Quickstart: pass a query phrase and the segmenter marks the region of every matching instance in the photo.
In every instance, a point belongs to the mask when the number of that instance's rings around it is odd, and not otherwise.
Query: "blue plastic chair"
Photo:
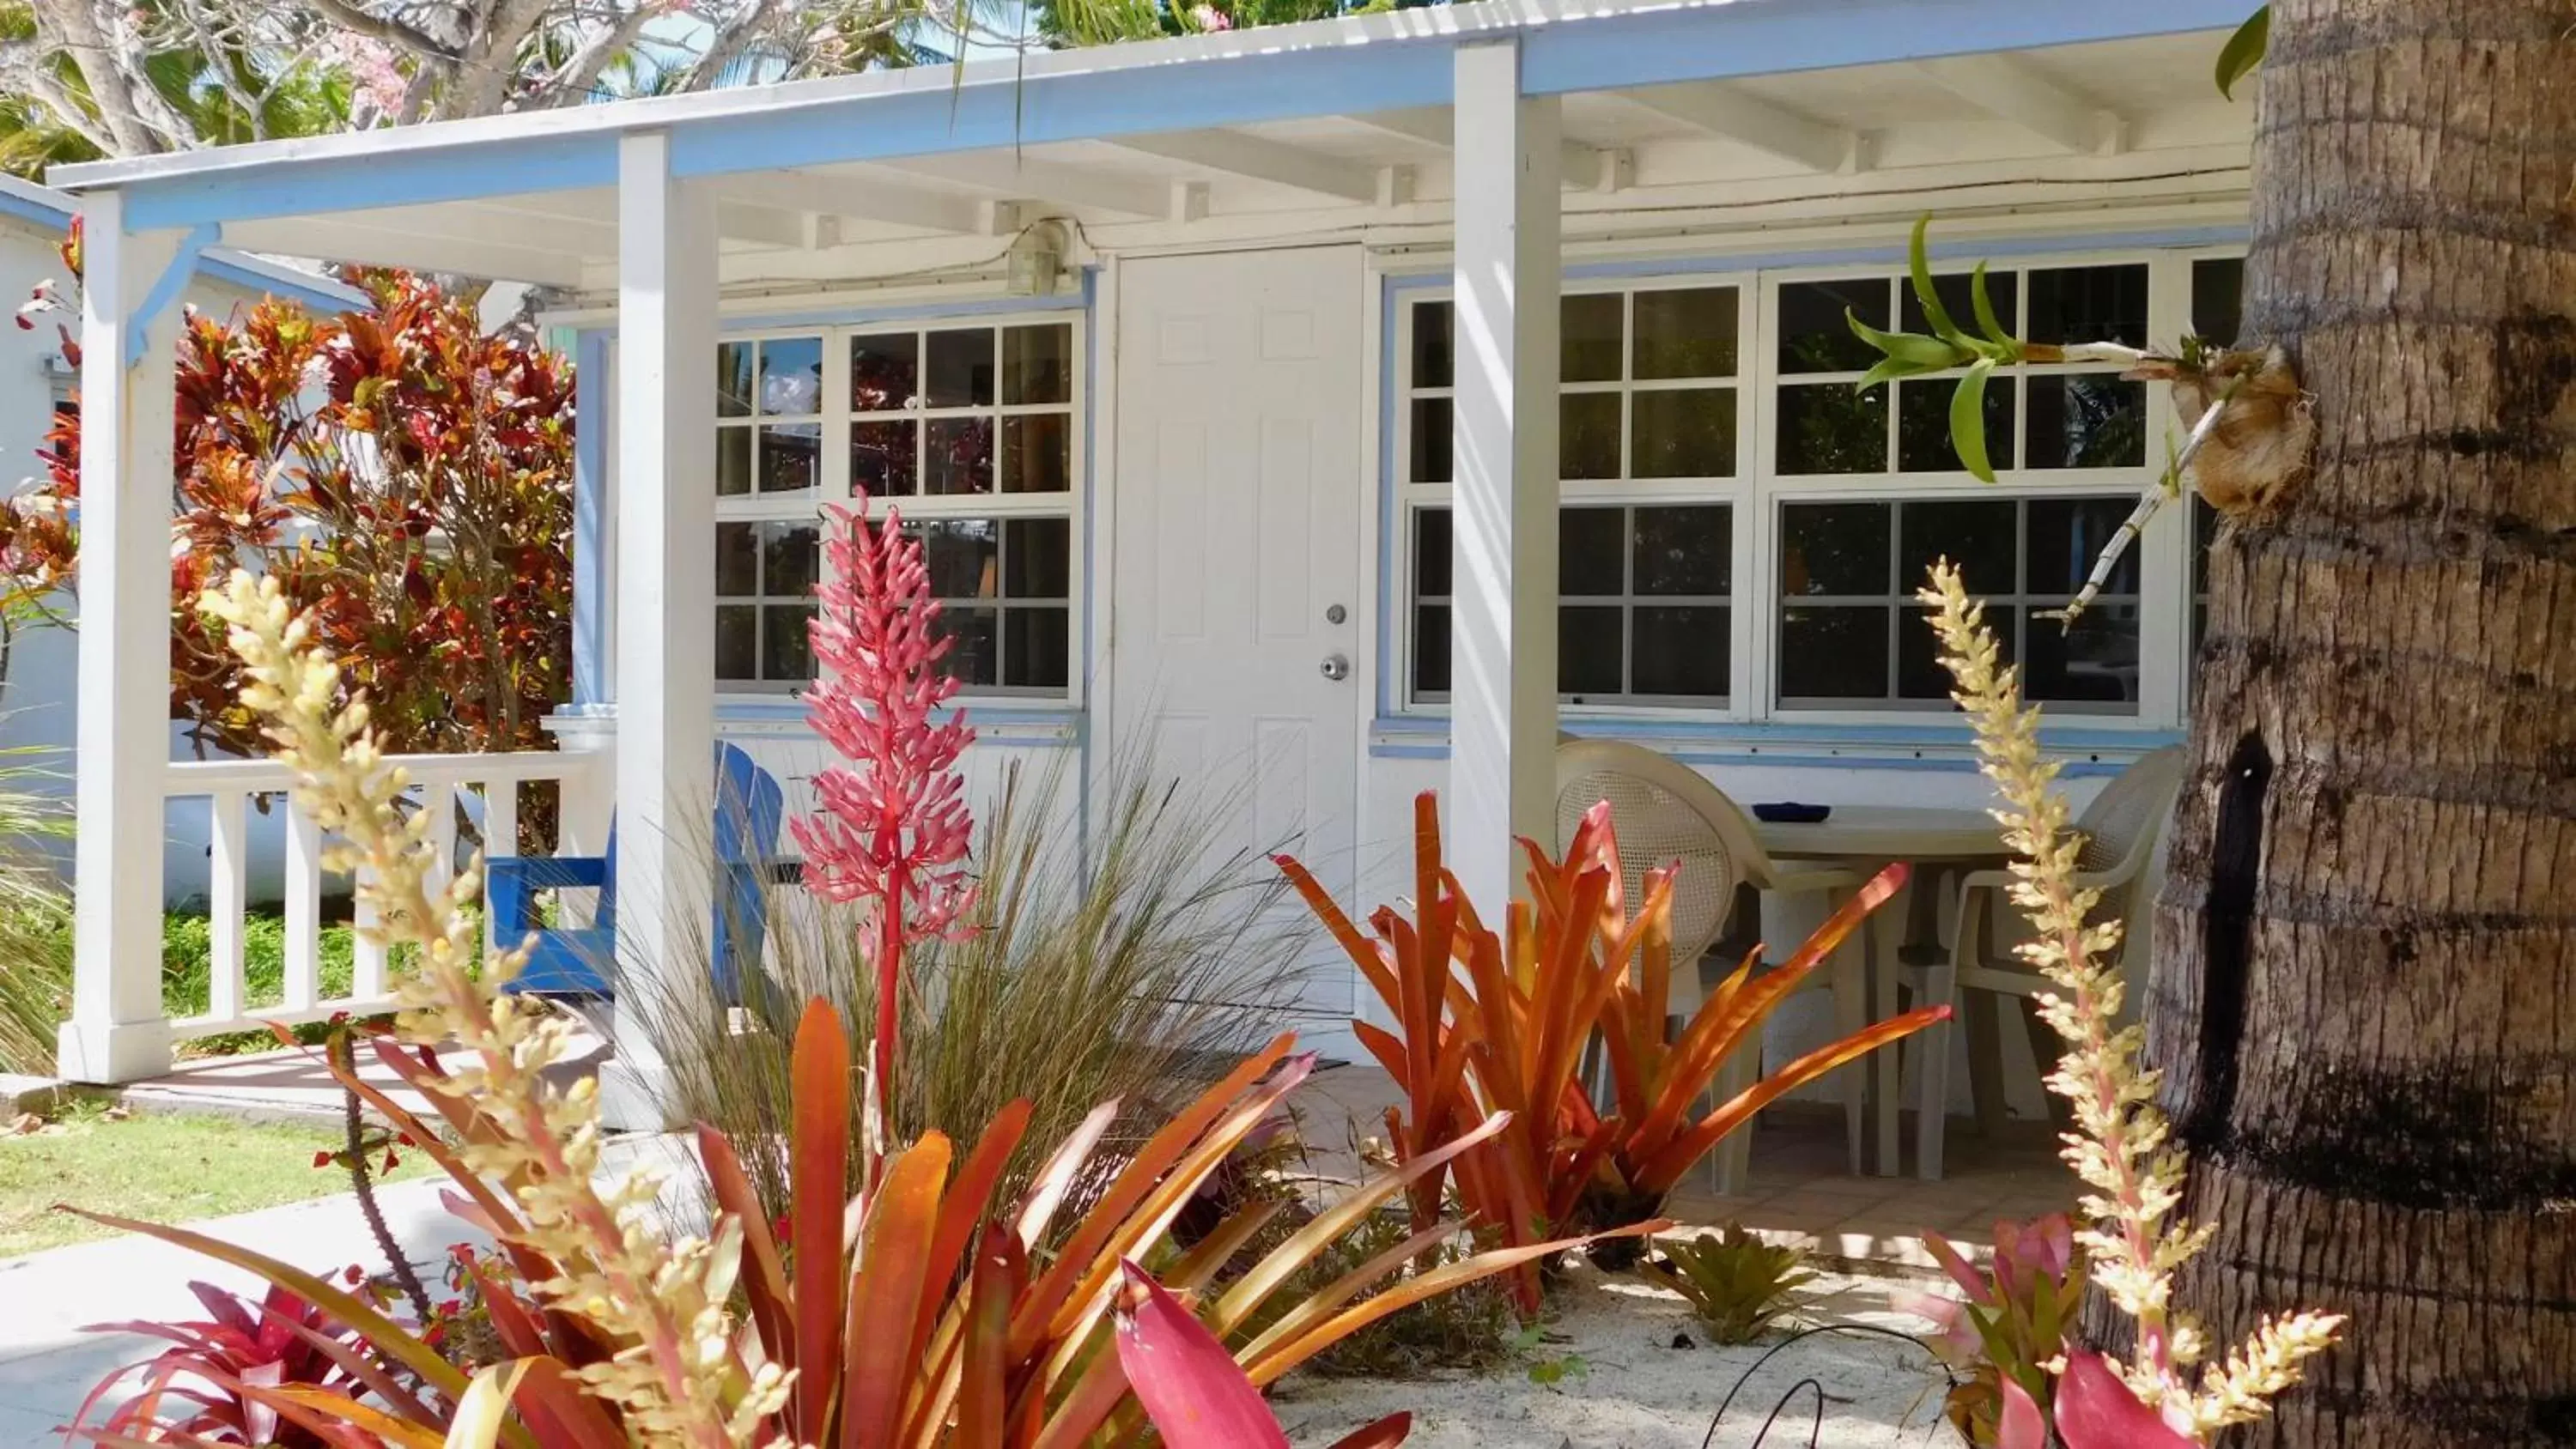
[[[504,857],[487,860],[487,901],[494,923],[494,940],[506,942],[534,937],[526,967],[506,986],[509,991],[579,997],[613,997],[616,972],[615,925],[616,834],[613,824],[603,857]],[[783,795],[777,781],[738,746],[720,741],[716,747],[717,806],[714,823],[716,909],[712,934],[714,986],[725,1005],[742,1005],[742,983],[757,978],[765,939],[767,899],[764,877],[772,871],[783,816]],[[592,927],[546,928],[537,924],[537,891],[591,887],[599,891]]]

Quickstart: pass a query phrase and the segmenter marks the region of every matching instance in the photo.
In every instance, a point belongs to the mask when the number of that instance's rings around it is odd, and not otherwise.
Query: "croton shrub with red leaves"
[[[474,301],[404,272],[368,271],[348,276],[372,298],[372,310],[319,319],[297,304],[270,299],[221,317],[192,310],[178,340],[171,708],[202,752],[265,753],[254,718],[240,706],[240,665],[194,604],[199,592],[243,565],[277,578],[357,688],[365,689],[388,748],[398,752],[548,749],[539,720],[568,693],[574,398],[572,367],[522,327],[486,332]],[[45,477],[0,508],[0,603],[13,617],[61,612],[76,579],[81,454],[77,413],[59,412],[41,457]],[[18,324],[62,302],[41,287]],[[62,252],[75,279],[81,270],[77,227]],[[65,355],[77,363],[77,342],[62,328]]]

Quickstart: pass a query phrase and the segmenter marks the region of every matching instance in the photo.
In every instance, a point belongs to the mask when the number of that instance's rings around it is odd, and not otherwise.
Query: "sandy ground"
[[[1808,1446],[1938,1446],[1947,1449],[1962,1442],[1938,1415],[1947,1378],[1925,1350],[1876,1335],[1815,1335],[1789,1345],[1756,1370],[1711,1436],[1712,1420],[1729,1391],[1784,1335],[1741,1349],[1708,1346],[1679,1298],[1632,1281],[1580,1271],[1565,1296],[1565,1312],[1533,1356],[1542,1359],[1579,1356],[1585,1367],[1549,1386],[1533,1382],[1524,1367],[1507,1367],[1491,1375],[1402,1382],[1291,1377],[1273,1397],[1281,1419],[1299,1449],[1319,1449],[1360,1424],[1406,1408],[1416,1416],[1407,1449],[1680,1449]],[[1918,1332],[1920,1321],[1886,1311],[1886,1282],[1830,1277],[1810,1286],[1807,1322],[1862,1323]],[[1820,1384],[1825,1396],[1822,1431],[1814,1429],[1814,1394],[1803,1391],[1764,1437],[1763,1420],[1802,1380]],[[1675,1348],[1676,1334],[1687,1335],[1695,1347]]]

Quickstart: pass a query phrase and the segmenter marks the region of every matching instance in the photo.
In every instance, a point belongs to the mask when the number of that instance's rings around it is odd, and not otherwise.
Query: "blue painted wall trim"
[[[354,289],[341,288],[316,277],[311,285],[298,285],[261,272],[219,253],[198,256],[196,273],[250,291],[298,303],[324,316],[365,305],[366,298]],[[12,191],[0,190],[0,214],[67,234],[77,213],[71,207],[46,204]]]
[[[575,348],[575,429],[573,579],[573,704],[578,706],[609,703],[607,607],[612,582],[606,529],[609,431],[607,415],[610,334],[599,329],[579,332]]]

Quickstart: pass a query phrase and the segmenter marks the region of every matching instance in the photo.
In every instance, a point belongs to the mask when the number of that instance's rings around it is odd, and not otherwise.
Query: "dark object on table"
[[[1753,804],[1752,812],[1758,819],[1767,823],[1818,823],[1827,819],[1831,811],[1831,806],[1786,802]]]

